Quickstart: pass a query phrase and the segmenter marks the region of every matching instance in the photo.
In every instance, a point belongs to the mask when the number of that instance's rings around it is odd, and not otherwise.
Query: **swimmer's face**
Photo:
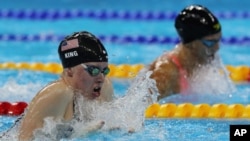
[[[219,50],[219,46],[221,37],[221,32],[211,35],[205,37],[198,40],[197,41],[195,46],[196,46],[195,50],[197,51],[197,54],[200,59],[206,62],[209,62],[214,59],[215,53]]]
[[[81,64],[74,67],[73,78],[73,87],[76,89],[80,90],[82,94],[86,97],[90,99],[94,99],[100,96],[101,89],[103,85],[105,79],[106,73],[108,67],[108,63],[106,62],[87,62],[89,63],[84,63],[84,65]],[[95,68],[100,70],[100,73],[94,75],[90,73],[86,67],[86,66],[89,67]],[[98,70],[94,71],[95,72]]]

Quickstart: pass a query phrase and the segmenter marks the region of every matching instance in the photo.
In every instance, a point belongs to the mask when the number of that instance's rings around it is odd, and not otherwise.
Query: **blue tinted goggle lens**
[[[220,39],[218,40],[209,40],[201,39],[202,44],[206,46],[207,47],[212,47],[220,41]]]

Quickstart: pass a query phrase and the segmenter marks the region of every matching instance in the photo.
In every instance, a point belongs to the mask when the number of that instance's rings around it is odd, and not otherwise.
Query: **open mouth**
[[[100,95],[101,87],[97,86],[99,87],[95,87],[93,90],[92,95],[95,97],[99,97]]]
[[[215,55],[214,52],[208,49],[206,49],[206,54],[209,59],[209,60],[213,60]]]

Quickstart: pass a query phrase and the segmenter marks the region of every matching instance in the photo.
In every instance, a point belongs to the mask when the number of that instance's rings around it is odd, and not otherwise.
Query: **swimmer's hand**
[[[134,133],[135,131],[135,129],[134,128],[130,128],[128,131],[128,133]]]
[[[110,131],[117,130],[121,130],[121,128],[119,127],[113,127],[109,129]],[[126,131],[129,133],[134,133],[135,131],[135,129],[134,128],[130,128]]]
[[[57,131],[56,135],[56,139],[58,140],[64,138],[68,138],[72,136],[74,129],[71,125],[67,124],[58,124],[56,127],[56,131]]]
[[[82,126],[84,127],[81,128],[72,135],[77,137],[81,136],[84,136],[88,134],[89,133],[96,131],[100,129],[104,126],[105,122],[103,121],[95,122],[97,121],[92,121],[88,123]]]

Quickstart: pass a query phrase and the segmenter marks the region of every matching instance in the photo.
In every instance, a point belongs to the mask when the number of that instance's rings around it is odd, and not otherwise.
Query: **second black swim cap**
[[[64,68],[72,67],[82,63],[89,62],[108,62],[108,55],[106,50],[101,41],[92,34],[86,31],[81,31],[83,32],[76,32],[69,36],[65,37],[66,38],[60,42],[58,49],[58,53],[61,61]]]
[[[206,8],[200,5],[191,5],[182,10],[176,18],[175,23],[175,27],[183,43],[188,43],[194,40],[202,38],[209,35],[217,33],[221,31],[221,26],[217,18]]]

